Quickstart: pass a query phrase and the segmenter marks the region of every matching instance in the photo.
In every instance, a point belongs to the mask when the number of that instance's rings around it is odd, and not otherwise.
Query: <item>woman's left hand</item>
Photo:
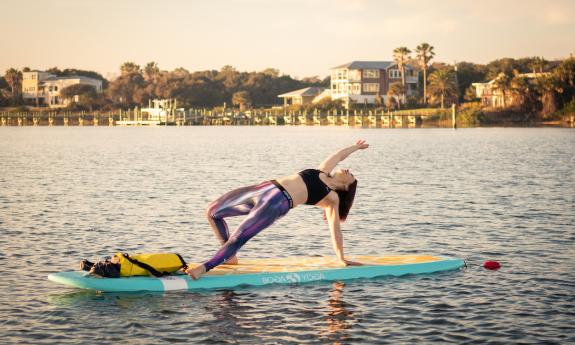
[[[365,140],[358,140],[355,145],[357,149],[366,149],[369,147],[369,143],[368,145]]]

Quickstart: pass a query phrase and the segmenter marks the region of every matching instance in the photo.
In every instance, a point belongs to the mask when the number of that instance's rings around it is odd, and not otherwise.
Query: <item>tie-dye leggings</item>
[[[292,199],[285,189],[274,180],[255,185],[236,189],[225,194],[208,205],[206,213],[213,221],[222,240],[222,246],[212,258],[204,263],[206,272],[221,264],[234,255],[250,239],[264,229],[268,227],[288,212],[292,206]],[[224,217],[248,215],[230,236]]]

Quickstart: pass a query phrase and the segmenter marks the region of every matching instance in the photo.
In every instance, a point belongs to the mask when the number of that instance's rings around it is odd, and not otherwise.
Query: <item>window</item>
[[[401,75],[400,70],[396,69],[391,69],[393,70],[389,70],[389,78],[393,79],[397,79],[401,78]]]
[[[52,92],[53,91],[53,87],[51,86],[49,86],[49,91]]]
[[[54,86],[54,91],[58,91],[58,86]]]
[[[370,93],[380,92],[379,91],[379,83],[364,83],[363,86],[363,92]]]
[[[348,73],[349,80],[352,81],[360,81],[361,77],[361,73],[360,70],[350,70]]]
[[[361,94],[361,92],[360,85],[362,84],[355,83],[357,84],[353,84],[352,93],[355,94]]]
[[[348,78],[348,73],[347,69],[337,69],[339,70],[332,71],[332,80],[344,80]]]
[[[364,69],[363,72],[363,77],[366,78],[379,78],[379,70],[377,69]]]

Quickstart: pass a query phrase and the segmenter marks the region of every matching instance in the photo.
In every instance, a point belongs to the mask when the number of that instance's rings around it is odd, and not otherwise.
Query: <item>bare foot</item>
[[[206,272],[205,268],[203,264],[202,264],[193,268],[189,268],[184,272],[187,274],[194,280],[196,280],[200,278]]]
[[[236,255],[235,255],[231,257],[226,261],[225,260],[224,264],[231,265],[236,265],[238,264],[238,260]]]

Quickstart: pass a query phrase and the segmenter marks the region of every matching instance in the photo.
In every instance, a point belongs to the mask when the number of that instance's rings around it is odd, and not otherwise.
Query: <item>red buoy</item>
[[[485,261],[483,267],[490,270],[496,270],[500,268],[502,266],[496,261]]]

